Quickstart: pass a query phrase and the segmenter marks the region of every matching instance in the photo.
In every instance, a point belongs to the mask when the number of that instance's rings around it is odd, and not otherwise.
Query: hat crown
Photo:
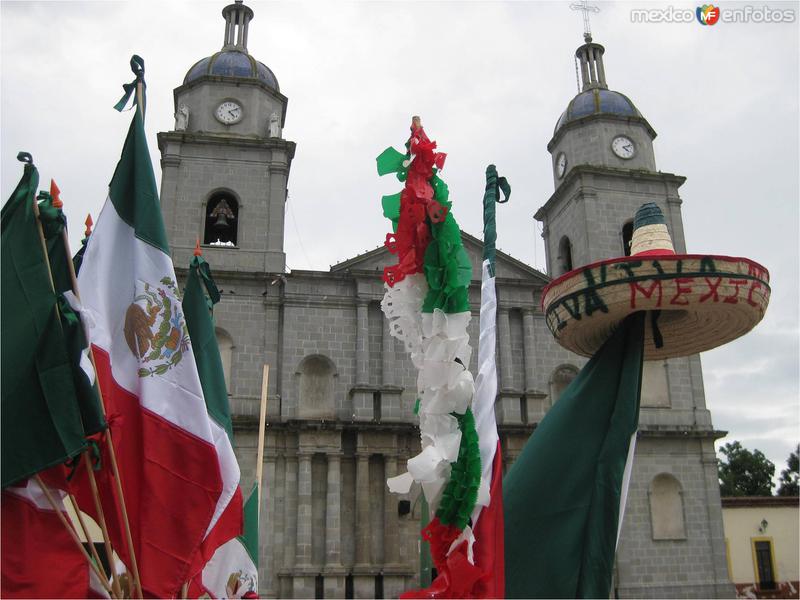
[[[634,218],[633,231],[631,242],[631,256],[653,254],[676,254],[661,208],[653,202],[644,204],[638,209]]]

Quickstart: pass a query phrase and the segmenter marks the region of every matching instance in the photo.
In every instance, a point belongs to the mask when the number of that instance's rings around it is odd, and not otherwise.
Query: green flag
[[[0,404],[2,408],[2,488],[81,453],[86,445],[71,367],[57,310],[57,298],[52,288],[47,262],[37,228],[33,204],[39,173],[25,154],[19,157],[27,160],[22,179],[0,213],[1,247],[0,315],[2,319]]]
[[[54,199],[48,192],[40,192],[37,199],[41,200],[39,207],[46,243],[51,272],[57,296],[60,318],[67,352],[71,362],[71,368],[85,435],[89,436],[106,429],[106,424],[102,409],[93,366],[88,354],[88,342],[82,322],[73,305],[77,299],[74,295],[69,297],[73,290],[72,280],[68,262],[73,259],[68,256],[63,234],[66,227],[66,218],[61,208],[54,207]]]
[[[620,500],[623,495],[623,477],[630,444],[637,429],[643,352],[644,312],[638,312],[628,317],[564,392],[536,429],[503,481],[505,526],[506,598],[608,598],[611,586],[619,519]]]
[[[192,258],[182,304],[189,334],[208,413],[226,432],[232,444],[233,435],[231,418],[223,367],[218,347],[214,325],[211,315],[212,307],[219,301],[220,295],[212,278],[209,264],[199,255]]]

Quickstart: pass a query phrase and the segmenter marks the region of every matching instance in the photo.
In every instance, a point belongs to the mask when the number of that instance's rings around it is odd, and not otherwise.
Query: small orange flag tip
[[[200,246],[199,237],[198,237],[196,241],[196,245],[194,251],[194,256],[200,256],[202,255],[202,251]]]
[[[88,213],[85,222],[86,228],[85,230],[84,237],[88,238],[90,235],[92,231],[93,221],[90,213]]]
[[[60,198],[60,190],[57,185],[53,179],[51,179],[50,190],[50,195],[52,198],[52,203],[55,208],[60,209],[63,207],[63,203]]]

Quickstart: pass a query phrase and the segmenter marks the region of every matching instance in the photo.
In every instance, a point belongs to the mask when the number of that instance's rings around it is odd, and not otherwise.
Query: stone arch
[[[218,188],[209,193],[203,205],[204,218],[203,223],[203,243],[207,245],[238,246],[238,226],[240,219],[240,199],[236,193],[226,188]]]
[[[549,380],[550,388],[551,405],[554,405],[564,391],[575,378],[579,372],[578,368],[570,364],[563,364],[555,368]]]
[[[227,392],[230,396],[232,388],[231,382],[232,362],[233,348],[235,347],[231,335],[225,330],[219,327],[215,327],[215,333],[217,342],[223,369],[224,378]]]
[[[297,381],[298,417],[312,419],[333,419],[335,415],[334,390],[334,378],[338,377],[338,373],[332,360],[323,354],[312,354],[303,358],[299,364],[295,373]]]
[[[669,473],[660,473],[654,477],[649,486],[648,491],[652,532],[652,539],[657,540],[681,540],[686,539],[686,533],[682,486],[676,477]]]
[[[565,235],[560,239],[558,250],[559,250],[558,255],[559,267],[561,271],[561,274],[566,273],[573,270],[573,247],[569,238]]]

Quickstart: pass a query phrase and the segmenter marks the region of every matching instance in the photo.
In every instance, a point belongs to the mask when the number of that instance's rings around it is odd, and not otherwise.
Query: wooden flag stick
[[[86,551],[75,531],[67,519],[62,509],[57,505],[50,492],[48,487],[43,483],[38,473],[33,476],[36,482],[42,490],[52,508],[56,513],[63,526],[67,529],[71,537],[103,586],[106,591],[111,595],[112,591],[107,579],[104,579],[98,567]]]
[[[86,462],[87,473],[102,534],[107,558],[112,577],[112,587],[119,598],[123,597],[119,580],[113,555],[113,548],[111,544],[103,511],[95,478],[90,456],[88,451],[84,451],[84,459]]]
[[[263,368],[261,398],[259,426],[258,446],[257,451],[256,476],[258,507],[259,521],[260,523],[261,494],[263,471],[263,459],[265,440],[266,417],[267,409],[269,370],[269,364],[264,364]]]
[[[118,505],[122,516],[128,550],[130,557],[134,588],[140,599],[143,595],[135,552],[133,544],[128,515],[124,498],[119,470],[110,428],[105,431],[104,438],[108,444],[109,454],[116,490],[115,501]],[[72,290],[76,297],[80,301],[77,279],[71,257],[72,256],[66,229],[61,232],[67,258],[67,264],[71,282]],[[34,209],[41,241],[49,273],[50,267],[43,231],[39,217],[38,205],[34,197]],[[100,407],[104,417],[107,417],[101,388],[98,381],[97,389],[100,399]],[[89,349],[89,357],[97,378],[97,370],[91,343]],[[87,463],[87,471],[91,471],[91,465]],[[51,284],[54,290],[52,275],[50,272]],[[112,569],[114,577],[117,570]],[[98,496],[95,502],[100,502]],[[93,472],[89,475],[93,479]]]
[[[92,536],[91,536],[83,518],[81,511],[75,498],[72,493],[67,493],[72,507],[87,543],[88,543],[91,555],[101,574],[103,580],[107,582],[109,578],[108,577],[96,549]],[[119,598],[114,589],[114,594],[112,594],[114,598]]]
[[[188,596],[188,591],[189,581],[185,582],[184,583],[181,589],[181,598],[185,600]]]

